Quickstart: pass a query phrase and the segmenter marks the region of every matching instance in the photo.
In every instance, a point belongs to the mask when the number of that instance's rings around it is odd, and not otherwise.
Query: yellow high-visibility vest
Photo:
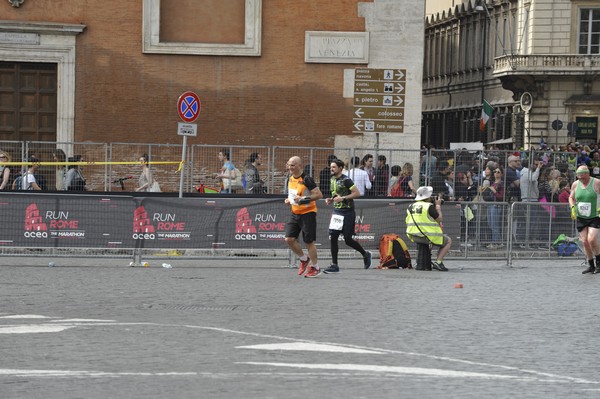
[[[438,222],[431,218],[428,211],[433,204],[431,202],[417,201],[409,206],[407,210],[406,224],[407,226],[406,232],[409,237],[426,237],[434,244],[439,245],[443,245],[443,232]]]

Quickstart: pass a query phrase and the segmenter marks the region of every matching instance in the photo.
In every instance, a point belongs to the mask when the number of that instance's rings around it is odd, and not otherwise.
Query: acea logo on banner
[[[279,215],[275,213],[258,213],[251,215],[247,208],[242,208],[237,212],[236,219],[236,229],[235,240],[283,240],[285,237],[285,222],[279,221],[278,218]]]
[[[175,241],[182,240],[190,240],[191,236],[191,232],[187,230],[185,221],[179,221],[176,213],[164,213],[156,212],[149,215],[144,206],[139,206],[134,210],[133,229],[133,238],[147,240],[171,240]]]
[[[25,209],[24,230],[24,236],[27,238],[48,239],[46,238],[65,239],[81,239],[85,238],[85,230],[79,229],[79,220],[71,217],[69,211],[58,211],[48,210],[42,213],[36,203],[32,203]]]

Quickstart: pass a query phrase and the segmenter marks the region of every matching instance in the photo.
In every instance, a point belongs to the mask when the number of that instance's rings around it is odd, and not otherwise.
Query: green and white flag
[[[480,123],[480,130],[481,132],[485,131],[485,127],[493,112],[493,109],[491,105],[485,100],[484,99]]]

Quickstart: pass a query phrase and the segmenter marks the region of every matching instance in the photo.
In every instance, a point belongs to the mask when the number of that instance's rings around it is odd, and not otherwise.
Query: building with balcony
[[[600,69],[600,1],[544,0],[432,0],[426,14],[422,139],[437,146],[446,146],[452,142],[506,143],[517,148],[538,145],[542,139],[549,145],[563,145],[570,141],[598,142],[598,118],[600,111],[599,77]],[[479,129],[484,99],[491,105],[494,112],[484,129]]]

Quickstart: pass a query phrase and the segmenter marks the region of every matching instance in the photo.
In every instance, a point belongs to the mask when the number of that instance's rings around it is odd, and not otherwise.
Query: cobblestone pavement
[[[400,398],[600,398],[600,371],[596,343],[599,323],[597,304],[600,293],[600,275],[582,275],[581,259],[538,261],[518,260],[508,269],[504,261],[448,261],[449,273],[408,270],[362,270],[359,260],[343,260],[341,273],[312,279],[303,278],[277,260],[171,260],[172,269],[162,268],[159,260],[148,267],[128,267],[123,259],[0,258],[0,398],[14,398]]]

